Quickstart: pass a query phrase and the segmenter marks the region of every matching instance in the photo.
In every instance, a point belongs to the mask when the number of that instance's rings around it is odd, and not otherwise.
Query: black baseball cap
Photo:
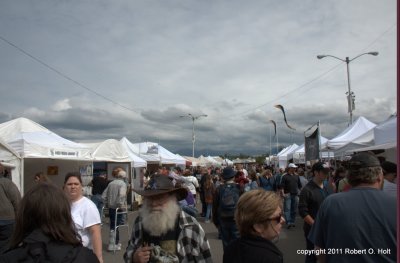
[[[395,163],[387,161],[384,161],[381,165],[383,170],[387,173],[397,173],[397,165]]]
[[[320,162],[315,163],[312,167],[312,171],[315,172],[313,171],[321,172],[319,171],[329,172],[329,167],[326,163]]]

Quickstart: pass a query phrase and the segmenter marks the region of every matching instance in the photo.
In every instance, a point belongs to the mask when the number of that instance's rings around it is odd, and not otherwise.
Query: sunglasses
[[[278,216],[270,218],[267,218],[271,221],[275,221],[276,223],[280,223],[281,221],[282,216],[283,216],[281,212]]]

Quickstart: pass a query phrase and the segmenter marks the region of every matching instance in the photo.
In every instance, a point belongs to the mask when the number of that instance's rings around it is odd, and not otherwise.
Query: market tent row
[[[187,156],[181,156],[184,158],[190,163],[189,166],[196,167],[196,166],[200,166],[200,160],[198,158]]]
[[[129,141],[125,136],[120,141],[124,148],[132,152],[147,162],[148,164],[167,165],[186,166],[186,159],[173,153],[166,149],[162,146],[157,143],[151,142],[133,143]]]
[[[92,163],[91,158],[90,149],[85,145],[68,140],[54,133],[42,126],[26,118],[19,118],[6,122],[0,124],[0,139],[4,141],[9,147],[19,155],[20,159],[18,166],[20,167],[18,176],[12,175],[12,179],[23,195],[28,190],[34,182],[33,179],[35,173],[42,172],[48,175],[50,180],[55,184],[61,186],[63,183],[64,176],[67,172],[84,170],[89,171]]]
[[[188,167],[193,166],[193,164],[192,160],[189,159],[185,157],[178,154],[175,154],[179,157],[185,159],[185,166]]]
[[[147,170],[151,173],[156,171],[160,165],[176,166],[185,167],[186,165],[186,159],[169,151],[162,146],[156,143],[151,142],[133,143],[129,141],[125,136],[120,141],[123,148],[129,153],[131,153],[146,161],[147,165]],[[133,181],[136,188],[143,188],[143,178],[144,174],[143,169],[140,170],[136,169],[133,176]],[[141,202],[141,196],[135,193],[134,196],[136,201]]]
[[[241,158],[237,158],[233,160],[232,159],[233,164],[248,164],[255,163],[256,161],[255,159],[249,158],[239,159]]]
[[[201,155],[197,158],[198,160],[198,166],[207,167],[208,167],[212,166],[216,164],[216,161],[207,157],[205,157],[202,155]]]
[[[198,166],[207,167],[213,166],[215,167],[228,166],[232,166],[233,164],[233,162],[232,161],[228,159],[224,159],[218,156],[209,156],[205,157],[201,155],[199,158],[195,158],[188,156],[183,156],[185,159],[191,162],[191,165],[189,165],[194,167]]]

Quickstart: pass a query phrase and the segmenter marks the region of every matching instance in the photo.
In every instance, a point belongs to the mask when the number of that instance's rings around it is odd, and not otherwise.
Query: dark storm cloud
[[[163,144],[172,151],[182,150],[191,154],[192,120],[181,116],[205,114],[209,116],[195,121],[196,153],[235,152],[250,153],[267,151],[271,140],[283,146],[294,142],[301,144],[304,139],[304,131],[319,120],[323,137],[332,138],[347,127],[348,117],[346,102],[347,78],[345,65],[331,59],[318,60],[315,55],[324,53],[345,57],[375,50],[380,52],[379,57],[365,56],[352,63],[350,71],[353,91],[356,95],[356,109],[353,117],[364,116],[377,124],[396,111],[396,1],[363,0],[309,1],[250,1],[245,4],[238,0],[213,2],[201,1],[176,2],[160,1],[133,1],[117,2],[101,1],[97,3],[39,0],[34,2],[3,0],[0,10],[0,35],[41,60],[68,77],[63,77],[0,39],[0,89],[5,96],[0,105],[0,122],[21,116],[30,118],[65,137],[76,140],[95,140],[126,137],[135,142],[149,140]],[[285,108],[288,122],[296,131],[289,130],[275,104],[282,104]],[[277,122],[277,138],[270,139],[271,119]]]

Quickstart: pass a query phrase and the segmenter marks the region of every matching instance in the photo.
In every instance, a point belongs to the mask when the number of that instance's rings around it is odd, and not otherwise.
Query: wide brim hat
[[[151,197],[167,193],[175,193],[177,197],[178,201],[182,200],[186,198],[188,193],[186,188],[180,187],[175,187],[172,181],[168,176],[157,174],[156,174],[152,176],[147,185],[144,189],[133,189],[133,191],[142,196],[147,197]]]

